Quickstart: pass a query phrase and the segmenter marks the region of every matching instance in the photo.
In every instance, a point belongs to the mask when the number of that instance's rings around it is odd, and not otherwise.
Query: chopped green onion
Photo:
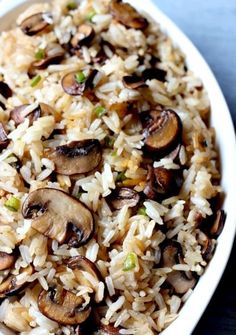
[[[83,192],[78,192],[75,197],[78,199],[80,199],[81,196]]]
[[[36,61],[37,60],[41,60],[45,58],[45,50],[43,49],[39,49],[35,54]]]
[[[94,111],[98,118],[99,117],[100,117],[106,113],[106,109],[102,106],[97,106]]]
[[[104,138],[105,146],[108,148],[113,148],[115,140],[115,139],[109,136],[107,136]]]
[[[7,200],[4,205],[7,208],[11,211],[14,211],[15,212],[19,210],[20,206],[21,203],[19,199],[13,196]]]
[[[89,13],[88,14],[86,17],[86,20],[91,22],[93,17],[97,14],[96,13],[94,10]]]
[[[42,77],[40,75],[36,75],[32,80],[30,85],[32,86],[30,87],[34,87],[37,86],[40,81],[41,81]]]
[[[123,271],[128,271],[132,270],[136,267],[137,261],[137,257],[135,253],[131,252],[127,255],[127,256],[124,262],[123,267]]]
[[[75,74],[75,79],[78,84],[80,84],[84,82],[85,82],[86,78],[83,72],[79,72]]]
[[[125,172],[119,172],[116,178],[116,181],[121,182],[125,180],[126,179],[127,179],[125,175]]]
[[[142,208],[139,208],[137,213],[140,215],[142,215],[146,216],[147,214],[146,212],[146,208],[144,207],[140,207]]]
[[[76,2],[69,2],[66,7],[68,10],[75,10],[78,6]]]
[[[116,157],[117,155],[117,150],[114,150],[111,155],[113,156],[111,157]]]

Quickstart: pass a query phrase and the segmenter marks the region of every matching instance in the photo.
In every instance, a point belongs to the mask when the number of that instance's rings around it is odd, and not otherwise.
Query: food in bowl
[[[221,190],[218,156],[214,143],[215,134],[209,123],[210,106],[207,94],[200,80],[187,68],[184,55],[160,29],[158,25],[128,4],[118,0],[74,2],[55,0],[49,3],[32,5],[17,18],[17,27],[2,33],[0,39],[4,47],[0,51],[0,189],[0,300],[0,328],[2,333],[40,334],[158,334],[177,318],[180,309],[191,293],[214,253],[217,238],[221,232],[225,221],[225,214],[218,204]]]

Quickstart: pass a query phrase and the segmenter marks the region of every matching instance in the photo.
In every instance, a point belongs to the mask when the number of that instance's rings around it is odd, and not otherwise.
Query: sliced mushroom
[[[114,326],[110,324],[108,325],[101,324],[99,328],[100,334],[103,335],[118,335],[122,334],[120,333],[120,329],[118,327],[114,327]]]
[[[166,281],[172,286],[177,294],[184,294],[190,289],[194,287],[196,283],[196,279],[188,272],[187,274],[183,271],[172,270],[167,276],[167,277]],[[179,258],[179,254],[181,253],[181,246],[176,242],[172,242],[167,245],[164,249],[162,254],[162,258],[163,266],[166,267],[172,268],[177,262]]]
[[[75,141],[69,143],[69,144],[56,147],[55,149],[49,149],[45,150],[46,157],[53,161],[55,165],[55,171],[60,174],[71,175],[90,172],[98,166],[102,158],[102,149],[101,145],[99,141],[95,139],[87,139],[89,140]]]
[[[21,270],[20,273],[21,274],[26,274],[26,280],[20,284],[17,284],[17,280],[15,275],[9,275],[0,285],[0,299],[9,296],[15,295],[21,291],[25,286],[27,278],[27,276],[30,276],[33,272],[34,270],[32,266],[30,265],[26,268]]]
[[[51,64],[55,64],[60,63],[62,59],[63,59],[65,54],[65,50],[60,44],[56,43],[52,43],[48,45],[45,50],[45,55],[43,59],[36,61],[31,64],[31,71],[33,71],[36,69],[43,69],[47,68],[47,66]]]
[[[78,82],[76,79],[77,72],[72,72],[67,74],[62,78],[62,82],[61,83],[64,91],[68,94],[73,96],[82,95],[88,90],[93,88],[93,83],[94,79],[98,72],[98,71],[94,69],[95,70],[90,70],[89,74],[86,77],[84,81]]]
[[[94,58],[92,59],[94,63],[103,64],[110,56],[110,54],[114,54],[116,50],[115,49],[113,45],[107,41],[103,40],[100,43],[100,49]]]
[[[77,32],[72,38],[70,43],[74,49],[78,49],[82,47],[84,45],[89,45],[95,36],[95,32],[92,26],[87,24],[84,24],[80,25]]]
[[[224,210],[218,210],[216,214],[215,220],[210,230],[210,233],[212,237],[217,238],[221,233],[223,229],[226,218],[226,214]]]
[[[112,0],[110,5],[110,9],[111,13],[116,20],[121,23],[127,27],[137,29],[143,29],[147,28],[148,24],[148,21],[136,11],[137,10],[130,5],[131,4],[125,3],[124,3],[120,0]]]
[[[62,191],[57,189],[43,188],[30,192],[24,203],[22,209],[22,216],[27,219],[32,219],[32,228],[52,239],[56,240],[60,243],[64,242],[66,238],[68,224],[74,224],[79,245],[85,244],[92,236],[94,229],[93,217],[91,213],[81,202]]]
[[[22,21],[20,25],[22,31],[27,35],[32,36],[37,34],[43,31],[51,26],[52,18],[52,17],[51,13],[45,12],[43,13],[38,13],[31,16]]]
[[[66,290],[62,286],[58,285],[55,287],[49,287],[48,291],[43,290],[39,295],[38,300],[38,305],[40,312],[50,319],[55,321],[63,325],[75,325],[83,323],[89,316],[91,312],[91,307],[88,305],[84,306],[85,301],[81,296],[77,296],[71,292]]]
[[[213,239],[211,239],[206,236],[202,250],[202,255],[203,259],[204,259],[208,262],[210,261],[213,256],[216,246],[216,241]]]
[[[79,283],[84,286],[90,287],[96,290],[96,286],[98,286],[100,279],[99,280],[100,275],[97,268],[96,268],[95,264],[85,257],[83,256],[76,256],[71,258],[67,261],[64,263],[71,269],[72,269],[75,276]],[[86,272],[90,274],[95,282],[98,284],[96,285],[92,285],[90,281],[85,277],[84,272]],[[98,304],[101,301],[98,296],[95,296],[95,300]]]
[[[40,103],[36,108],[27,115],[24,114],[25,109],[29,106],[31,106],[29,104],[25,104],[20,106],[15,107],[10,113],[10,117],[13,121],[14,120],[16,126],[24,122],[25,118],[28,118],[29,120],[29,124],[32,125],[34,121],[36,121],[39,117],[49,115],[54,115],[54,109],[50,106],[44,103]]]
[[[5,82],[1,81],[0,82],[0,95],[1,95],[6,99],[10,98],[12,95],[12,91],[9,86]],[[0,108],[1,106],[4,111],[6,108],[5,104],[1,101],[0,102]]]
[[[158,81],[165,82],[166,80],[166,78],[167,72],[161,69],[155,68],[149,68],[151,69],[147,69],[142,72],[142,77],[144,81],[155,79],[160,80]]]
[[[114,192],[113,193],[111,197],[111,204],[114,209],[118,210],[124,207],[124,205],[127,205],[129,207],[135,207],[138,203],[140,199],[140,197],[138,193],[136,191],[129,188],[124,188],[126,187],[118,189]]]
[[[129,89],[135,89],[147,86],[145,84],[145,80],[137,75],[135,74],[127,76],[125,76],[123,77],[122,81],[125,87]]]
[[[160,157],[162,157],[168,154],[180,143],[182,134],[182,123],[177,113],[172,110],[168,109],[161,112],[158,118],[150,124],[150,126],[146,129],[144,133],[145,137],[145,148],[149,151],[154,153]]]
[[[2,123],[0,121],[0,152],[7,147],[10,141],[8,138],[7,134],[4,128]]]
[[[9,254],[4,252],[0,252],[0,271],[8,269],[14,264],[15,260],[15,256],[13,254]]]

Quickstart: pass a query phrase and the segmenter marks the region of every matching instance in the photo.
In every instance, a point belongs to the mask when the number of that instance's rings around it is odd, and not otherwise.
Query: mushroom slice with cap
[[[1,95],[6,99],[10,98],[12,95],[12,91],[9,86],[5,82],[1,81],[0,82],[0,95]],[[1,101],[0,102],[0,106],[4,111],[6,108],[5,104]]]
[[[130,4],[122,2],[121,0],[112,0],[110,4],[110,10],[112,15],[116,20],[124,25],[129,28],[139,29],[143,29],[147,28],[148,24],[148,23],[147,19],[142,16],[137,12],[135,8],[130,5]]]
[[[71,175],[90,172],[98,166],[102,158],[102,148],[100,142],[96,139],[87,139],[89,140],[75,141],[69,143],[69,144],[56,147],[55,149],[45,149],[45,156],[54,162],[56,172],[60,174]]]
[[[114,191],[111,197],[111,201],[110,201],[113,208],[117,210],[121,209],[126,205],[129,207],[135,207],[138,203],[140,199],[140,197],[138,193],[136,191],[129,188],[124,188],[126,187]]]
[[[221,233],[223,229],[226,218],[226,214],[224,210],[218,210],[216,213],[215,219],[213,224],[210,230],[210,232],[211,236],[217,238]]]
[[[175,292],[179,294],[183,294],[185,293],[190,289],[194,287],[196,283],[196,279],[195,279],[190,272],[186,273],[183,271],[172,270],[167,276],[167,277],[166,281],[174,288]],[[168,267],[170,268],[174,266],[178,261],[180,257],[181,251],[182,250],[180,244],[176,242],[170,242],[164,249],[162,253],[162,262],[164,267]]]
[[[28,267],[21,270],[20,273],[21,274],[25,273],[25,281],[24,281],[19,284],[17,283],[17,279],[15,275],[9,275],[0,285],[0,299],[3,298],[10,296],[15,295],[21,291],[24,287],[27,281],[27,277],[31,275],[32,274],[34,270],[32,266],[30,264]]]
[[[38,305],[40,312],[50,319],[55,321],[63,325],[77,325],[83,323],[89,316],[91,312],[91,307],[88,305],[84,306],[85,302],[81,296],[77,296],[71,292],[66,290],[62,286],[58,285],[55,287],[49,287],[48,291],[43,290],[39,295],[38,300]]]
[[[52,22],[52,17],[51,13],[45,12],[43,13],[38,13],[31,16],[22,21],[20,25],[22,31],[27,35],[32,36],[37,34],[43,31],[47,28],[51,26]]]
[[[95,36],[95,32],[92,26],[87,24],[83,24],[79,26],[79,27],[76,34],[73,36],[70,42],[72,46],[74,49],[78,49],[84,45],[88,46]]]
[[[135,74],[131,75],[128,75],[123,77],[122,81],[124,86],[129,89],[135,89],[143,87],[146,87],[145,82],[142,78]]]
[[[66,263],[65,263],[68,268],[72,269],[75,276],[80,284],[84,286],[91,287],[96,293],[100,279],[99,280],[100,275],[97,268],[96,268],[95,264],[85,257],[83,256],[75,256],[66,261]],[[99,297],[95,296],[95,300],[98,304],[101,300],[99,298]],[[86,273],[90,276],[86,277],[85,273]],[[91,281],[89,281],[89,277],[91,278]]]
[[[63,90],[68,94],[72,96],[77,96],[82,95],[88,90],[93,88],[94,87],[93,83],[94,79],[98,72],[99,71],[94,69],[89,71],[88,75],[85,76],[83,72],[71,72],[67,74],[63,77],[61,82]]]
[[[29,120],[29,124],[32,125],[34,121],[36,121],[39,117],[49,115],[54,115],[55,112],[53,108],[50,106],[44,103],[39,103],[39,105],[32,111],[31,111],[27,114],[25,114],[25,109],[29,107],[30,106],[29,104],[25,104],[20,106],[15,107],[10,113],[10,117],[13,121],[14,120],[16,126],[24,122],[25,118],[28,118]]]
[[[1,151],[7,147],[10,141],[8,138],[7,134],[4,128],[2,123],[0,121],[0,151]]]
[[[22,211],[23,218],[32,219],[32,228],[52,239],[56,240],[60,243],[64,242],[66,238],[68,224],[71,224],[76,227],[77,238],[79,245],[85,244],[90,239],[94,229],[93,217],[91,213],[81,202],[62,191],[57,189],[41,188],[30,193],[23,204]]]
[[[4,252],[0,252],[0,271],[8,269],[14,264],[15,260],[15,256],[13,254],[9,254]]]
[[[154,153],[160,157],[162,157],[168,154],[180,143],[182,134],[182,123],[177,113],[172,110],[168,109],[161,112],[159,116],[146,128],[144,132],[145,140],[145,149],[149,151]]]
[[[31,71],[34,71],[34,69],[43,69],[47,68],[47,66],[51,64],[55,64],[60,63],[60,61],[64,58],[65,52],[65,51],[61,45],[57,43],[50,43],[46,48],[44,51],[44,57],[40,60],[36,61],[31,64]]]
[[[142,77],[144,81],[151,80],[155,79],[160,81],[165,83],[166,79],[167,72],[161,69],[155,68],[149,68],[151,69],[147,69],[142,72]]]
[[[211,239],[206,236],[203,247],[202,246],[202,251],[201,251],[203,259],[209,262],[213,256],[216,246],[216,241],[213,239]]]

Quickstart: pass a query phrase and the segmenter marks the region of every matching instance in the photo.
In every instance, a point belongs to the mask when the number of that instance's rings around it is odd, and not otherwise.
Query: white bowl
[[[194,73],[201,78],[210,98],[212,112],[211,119],[211,125],[215,128],[217,136],[217,143],[220,153],[220,158],[222,170],[222,185],[225,198],[223,207],[227,214],[227,217],[224,229],[218,240],[216,251],[206,271],[199,281],[192,294],[182,309],[179,316],[167,329],[162,332],[162,335],[171,335],[176,334],[187,335],[191,334],[210,300],[219,282],[229,258],[233,243],[236,229],[235,209],[236,189],[236,157],[235,152],[236,146],[235,135],[233,125],[227,105],[221,90],[211,70],[201,55],[189,39],[181,32],[179,28],[158,9],[151,0],[140,1],[134,0],[128,0],[132,5],[148,14],[161,25],[162,29],[170,36],[175,44],[185,53],[188,66]],[[31,4],[37,2],[46,2],[46,0],[10,0],[6,1],[0,1],[0,31],[9,28],[19,13],[25,8]]]

